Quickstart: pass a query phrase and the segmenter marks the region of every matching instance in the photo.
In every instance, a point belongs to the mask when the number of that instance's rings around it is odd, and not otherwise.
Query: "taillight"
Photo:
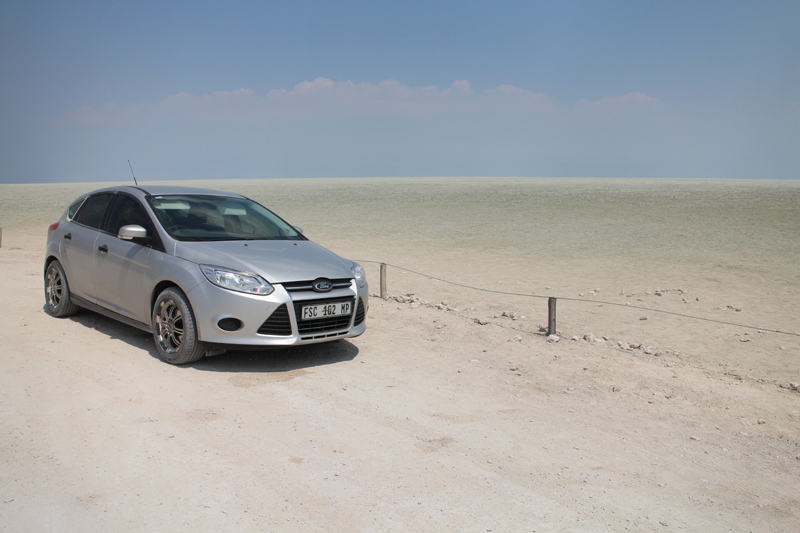
[[[57,221],[49,226],[48,231],[48,233],[53,231],[57,229],[59,225],[59,222]]]

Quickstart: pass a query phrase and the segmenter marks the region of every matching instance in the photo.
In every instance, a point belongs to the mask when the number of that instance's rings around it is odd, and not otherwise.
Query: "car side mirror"
[[[151,241],[147,235],[147,231],[144,227],[137,225],[126,225],[121,227],[118,234],[118,238],[122,240],[135,242],[145,244]]]
[[[301,227],[293,225],[293,229],[297,231],[298,233],[303,234],[303,229]]]

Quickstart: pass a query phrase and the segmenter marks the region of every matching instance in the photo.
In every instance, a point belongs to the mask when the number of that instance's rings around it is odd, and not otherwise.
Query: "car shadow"
[[[192,364],[184,365],[177,368],[191,368],[204,371],[242,373],[278,373],[339,363],[355,359],[359,352],[356,346],[344,339],[334,341],[307,345],[285,347],[273,347],[265,349],[229,350],[222,354],[204,358]],[[133,347],[143,350],[163,364],[153,343],[153,338],[151,334],[89,310],[82,310],[68,319],[85,327],[93,329],[113,340],[119,340]]]
[[[278,373],[329,365],[354,360],[359,352],[358,348],[345,339],[330,342],[281,348],[238,350],[229,350],[223,354],[204,358],[197,362],[186,366],[199,370],[205,371],[239,373]]]
[[[76,314],[69,317],[68,320],[79,324],[87,328],[95,330],[113,340],[118,340],[136,348],[142,349],[147,352],[152,356],[157,358],[157,353],[153,343],[153,338],[151,334],[147,332],[117,321],[95,312],[81,308]]]

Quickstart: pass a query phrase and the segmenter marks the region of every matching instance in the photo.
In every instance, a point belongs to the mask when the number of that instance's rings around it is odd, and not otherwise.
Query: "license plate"
[[[317,319],[337,316],[348,315],[352,313],[352,302],[339,302],[335,303],[320,304],[305,306],[301,307],[301,319],[306,320]]]

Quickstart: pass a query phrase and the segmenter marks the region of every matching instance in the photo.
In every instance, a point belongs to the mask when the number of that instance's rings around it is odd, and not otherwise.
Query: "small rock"
[[[572,339],[570,340],[575,341],[579,341],[580,339],[577,335],[570,338]]]
[[[547,342],[554,343],[559,342],[560,338],[559,336],[555,335],[551,335],[547,336]]]
[[[547,326],[543,324],[539,324],[538,327],[539,331],[541,332],[545,332],[549,329],[548,328]]]
[[[482,325],[486,325],[490,323],[488,322],[490,321],[478,318],[477,318],[474,320],[476,324]]]
[[[766,421],[763,419],[758,419],[757,423],[760,425],[762,424],[766,424]]]
[[[795,382],[790,382],[789,385],[792,390],[796,391],[800,390],[800,384],[799,384]]]
[[[696,297],[696,301],[699,302],[702,300],[698,297]]]
[[[645,321],[649,319],[645,316],[641,317],[640,318],[641,321]]]
[[[629,344],[622,341],[619,341],[618,343],[619,347],[623,350],[628,350],[630,349],[630,345]]]
[[[592,333],[586,333],[583,338],[588,342],[593,342],[594,338]]]
[[[750,339],[746,337],[742,337],[741,339],[740,337],[740,342],[748,342],[752,339]]]
[[[696,436],[690,436],[690,440],[699,441],[700,441],[700,438]]]
[[[646,354],[650,355],[653,354],[654,350],[652,346],[646,346],[643,350],[645,354]]]

